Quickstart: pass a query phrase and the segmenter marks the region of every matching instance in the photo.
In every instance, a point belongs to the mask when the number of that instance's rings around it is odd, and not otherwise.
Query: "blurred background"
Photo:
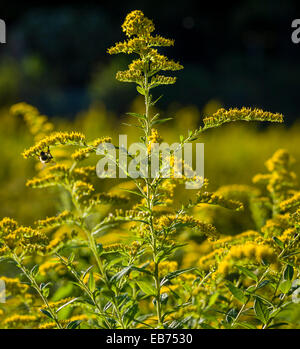
[[[265,170],[264,163],[278,148],[287,148],[296,159],[295,172],[300,168],[299,116],[300,44],[294,44],[291,39],[293,19],[300,18],[300,2],[296,0],[246,0],[221,2],[197,1],[154,1],[96,2],[86,0],[75,4],[63,1],[50,3],[37,1],[19,3],[0,1],[0,17],[7,23],[7,43],[0,46],[0,217],[10,215],[27,224],[41,217],[55,212],[49,191],[32,190],[25,187],[26,179],[36,174],[34,161],[23,160],[20,153],[33,142],[24,125],[9,114],[9,109],[12,104],[23,101],[38,107],[41,113],[49,116],[59,130],[77,130],[85,133],[89,139],[113,133],[115,141],[119,132],[135,134],[121,125],[126,119],[125,112],[142,109],[143,101],[138,98],[133,85],[117,82],[114,77],[117,71],[125,69],[132,57],[110,56],[105,51],[116,42],[126,39],[120,27],[127,13],[135,9],[141,9],[156,24],[156,32],[163,36],[175,39],[175,46],[164,51],[169,57],[182,63],[185,69],[177,73],[178,81],[175,85],[155,91],[156,96],[165,95],[158,105],[163,117],[174,117],[174,121],[161,127],[161,132],[166,141],[178,140],[180,134],[187,134],[188,130],[200,125],[202,117],[211,114],[221,107],[256,107],[285,114],[285,125],[234,124],[207,133],[202,139],[205,144],[205,174],[210,180],[212,189],[225,184],[250,184],[253,174]]]

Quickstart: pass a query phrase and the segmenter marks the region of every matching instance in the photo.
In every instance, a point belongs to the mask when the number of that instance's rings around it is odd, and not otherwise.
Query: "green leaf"
[[[166,275],[161,281],[160,286],[162,286],[166,283],[172,279],[177,277],[178,276],[182,274],[190,271],[195,270],[195,268],[185,268],[187,269],[183,269],[172,272]]]
[[[246,329],[256,329],[256,326],[253,325],[249,323],[245,322],[236,322],[235,324],[236,326],[234,327],[238,327],[238,326],[242,327]]]
[[[241,302],[244,303],[247,301],[247,297],[245,296],[243,291],[240,289],[236,287],[231,283],[228,283],[227,286],[232,294],[233,294],[233,296]]]
[[[56,310],[56,314],[57,313],[64,308],[74,302],[78,299],[78,298],[79,297],[75,298],[64,304]]]
[[[129,126],[130,127],[134,127],[139,129],[143,129],[141,126],[127,123],[124,123],[123,121],[122,125]]]
[[[151,285],[151,282],[149,281],[137,281],[137,283],[139,287],[142,291],[143,292],[147,295],[151,296],[155,296],[157,293],[157,291],[155,287]]]
[[[131,270],[132,266],[131,265],[124,268],[113,276],[111,279],[111,281],[118,281],[124,276]]]
[[[139,192],[123,188],[120,188],[124,191],[141,197],[146,198],[146,195],[142,195],[141,192]]]
[[[292,285],[292,281],[290,280],[285,280],[281,282],[279,286],[279,290],[283,293],[285,294],[288,293]]]
[[[173,118],[165,118],[157,120],[156,120],[151,123],[153,125],[151,126],[158,124],[164,123],[170,120],[173,120]]]
[[[71,264],[72,262],[73,264],[73,262],[75,258],[75,253],[73,252],[69,255],[68,260]]]
[[[145,96],[145,91],[142,87],[138,86],[137,85],[137,90],[140,94]]]
[[[203,322],[204,323],[200,323],[200,327],[203,329],[217,329],[208,324]]]
[[[35,265],[31,270],[30,273],[34,278],[36,276],[39,270],[39,265]]]
[[[160,97],[159,97],[154,101],[149,104],[153,106],[164,96],[162,94]]]
[[[110,301],[108,301],[103,308],[103,310],[104,312],[109,309],[112,305],[112,302]]]
[[[231,324],[236,317],[237,317],[238,313],[236,309],[232,308],[227,312],[226,316],[225,320],[226,318],[227,323]]]
[[[129,323],[133,320],[139,309],[137,304],[134,304],[134,305],[130,307],[125,311],[124,316],[126,319],[126,325],[131,324]]]
[[[50,291],[50,289],[48,288],[43,288],[42,292],[44,297],[47,298],[48,298]]]
[[[40,309],[41,312],[48,317],[52,319],[53,319],[53,317],[50,312],[44,309]]]
[[[213,293],[209,300],[208,305],[208,307],[210,307],[215,304],[215,303],[217,300],[219,296],[219,294],[220,293],[217,292]]]
[[[66,328],[69,329],[75,329],[79,326],[82,321],[83,320],[74,320],[76,321],[71,321],[67,326]]]
[[[282,249],[284,249],[284,245],[283,242],[276,237],[272,237],[275,243]]]
[[[148,270],[147,269],[133,266],[132,269],[133,270],[137,271],[151,275],[153,274]]]
[[[267,329],[276,328],[277,328],[284,325],[288,325],[288,323],[284,322],[281,322],[277,323],[267,327]]]
[[[254,305],[254,310],[257,317],[263,324],[266,324],[269,319],[270,313],[268,308],[259,298],[255,298]]]
[[[84,280],[84,279],[87,274],[93,267],[94,266],[90,266],[83,274],[82,276],[82,280]]]
[[[125,114],[127,114],[127,115],[141,119],[146,120],[146,116],[142,114],[129,112]]]
[[[256,288],[256,286],[255,285],[251,285],[245,290],[250,293],[251,293],[255,292]]]
[[[289,280],[290,282],[293,278],[294,272],[294,270],[292,266],[288,264],[287,266],[286,264],[286,267],[284,271],[283,278],[284,276],[284,280]]]
[[[257,290],[264,287],[270,283],[270,280],[265,280],[261,282],[260,282],[257,287],[256,290]]]
[[[61,299],[69,297],[74,293],[74,287],[73,285],[75,284],[81,288],[81,285],[74,282],[69,282],[71,283],[64,284],[59,287],[51,298],[52,301],[55,302]]]
[[[89,272],[88,287],[92,293],[95,291],[95,280],[93,274],[93,272],[91,271]]]
[[[251,279],[255,280],[256,281],[258,280],[257,276],[251,271],[248,269],[242,266],[236,266],[236,268],[237,268],[245,275]]]

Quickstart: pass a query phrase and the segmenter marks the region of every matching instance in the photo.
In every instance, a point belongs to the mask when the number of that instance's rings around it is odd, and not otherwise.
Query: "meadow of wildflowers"
[[[159,100],[154,88],[173,84],[177,81],[173,72],[180,71],[184,66],[159,52],[161,47],[173,47],[174,41],[156,34],[154,23],[137,9],[127,15],[122,26],[126,38],[108,49],[109,54],[127,54],[135,57],[126,70],[116,72],[117,81],[135,84],[138,97],[123,126],[101,106],[95,106],[83,115],[79,115],[74,123],[48,119],[34,107],[25,103],[19,103],[12,106],[1,130],[6,147],[1,161],[2,167],[1,181],[3,188],[0,228],[0,275],[6,286],[6,303],[0,303],[0,327],[7,329],[139,329],[247,329],[300,328],[299,263],[300,217],[300,192],[296,171],[297,167],[299,126],[286,130],[283,125],[283,115],[248,107],[216,110],[199,123],[197,110],[186,108],[173,117],[160,117]],[[112,178],[100,179],[96,173],[99,144],[113,144],[121,132],[127,134],[130,140],[140,142],[146,148],[146,162],[149,163],[153,145],[164,141],[175,142],[182,148],[188,143],[205,142],[205,174],[200,190],[186,190],[184,183],[195,178],[177,177],[173,171],[167,179],[160,172],[154,177],[116,179]],[[276,123],[271,128],[259,131],[244,121]],[[174,165],[174,156],[170,155],[169,161]],[[162,168],[166,159],[159,158]],[[23,160],[17,159],[22,149]],[[5,186],[8,175],[12,180]],[[32,177],[23,183],[26,175]]]

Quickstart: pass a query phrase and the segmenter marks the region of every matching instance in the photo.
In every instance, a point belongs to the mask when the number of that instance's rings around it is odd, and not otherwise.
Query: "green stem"
[[[35,279],[30,273],[27,269],[22,263],[20,258],[16,255],[14,255],[14,259],[18,266],[22,271],[26,277],[27,277],[31,284],[31,287],[35,289],[44,303],[48,311],[51,315],[52,319],[54,320],[56,324],[59,329],[63,329],[63,328],[59,322],[56,314],[50,306],[47,299],[43,294],[38,285]]]
[[[153,202],[155,193],[151,187],[148,178],[145,179],[147,191],[147,206],[149,210],[150,214],[148,218],[148,222],[150,230],[151,242],[152,253],[152,257],[154,265],[154,272],[153,277],[155,285],[157,292],[155,297],[156,305],[157,321],[158,327],[162,327],[162,309],[160,293],[161,293],[160,281],[159,270],[159,261],[157,261],[157,240],[153,223]],[[149,142],[149,137],[151,134],[151,122],[149,110],[150,108],[150,101],[148,79],[148,74],[146,69],[145,72],[144,88],[145,94],[145,107],[146,127],[145,131],[146,137],[145,142],[147,147]],[[148,165],[149,163],[149,153],[148,155]],[[149,167],[148,170],[149,173]]]

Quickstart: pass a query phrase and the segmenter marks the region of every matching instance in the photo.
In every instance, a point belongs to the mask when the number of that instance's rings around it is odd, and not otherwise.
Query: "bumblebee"
[[[39,159],[43,164],[48,163],[53,159],[53,157],[51,153],[50,152],[49,146],[46,152],[45,151],[41,151],[39,155]]]

